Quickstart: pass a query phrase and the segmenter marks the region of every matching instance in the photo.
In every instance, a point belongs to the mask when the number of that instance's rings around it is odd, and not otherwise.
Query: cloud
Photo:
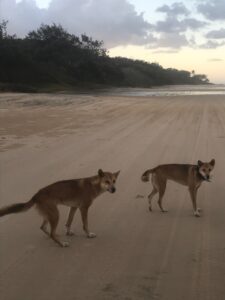
[[[208,59],[208,61],[213,62],[220,62],[225,60],[218,58],[210,58],[212,59]]]
[[[26,0],[18,3],[14,0],[0,0],[0,20],[4,19],[10,21],[7,25],[8,30],[10,34],[16,34],[20,36],[24,36],[29,30],[36,28],[41,24],[45,16],[45,11],[37,8],[35,0]]]
[[[216,39],[225,39],[225,28],[221,28],[220,30],[214,30],[207,33],[206,36],[207,38]]]
[[[107,47],[111,47],[119,45],[135,44],[142,45],[150,42],[155,39],[149,32],[151,24],[144,19],[143,13],[137,13],[134,6],[125,0],[52,0],[47,10],[38,8],[34,0],[23,0],[19,3],[16,3],[16,0],[1,0],[1,8],[3,18],[9,20],[9,29],[11,33],[16,33],[21,36],[26,35],[28,31],[35,29],[42,23],[50,24],[54,22],[60,24],[72,33],[77,34],[85,33],[97,39],[104,41]]]
[[[224,42],[220,42],[209,40],[208,41],[198,46],[203,49],[214,49],[225,45],[225,40]]]
[[[158,7],[156,11],[160,12],[165,13],[169,16],[173,16],[184,15],[186,16],[190,14],[190,11],[186,8],[182,2],[176,2],[171,5],[172,6],[165,5]]]
[[[170,48],[165,51],[174,51],[174,49],[178,50],[184,46],[188,46],[188,41],[185,35],[184,34],[176,33],[161,33],[159,38],[153,43],[149,45],[148,44],[148,48],[154,49],[155,48]]]
[[[199,47],[194,40],[195,33],[210,23],[192,17],[192,12],[181,2],[176,2],[170,5],[165,5],[158,7],[156,11],[164,14],[163,20],[159,20],[152,24],[146,20],[143,13],[138,13],[134,6],[127,0],[51,0],[48,8],[40,9],[36,4],[36,0],[20,0],[19,4],[16,0],[0,0],[1,19],[9,20],[8,27],[9,34],[16,34],[23,38],[29,31],[37,29],[42,23],[47,24],[55,23],[60,24],[71,33],[78,35],[84,33],[98,40],[103,40],[105,48],[112,48],[118,46],[134,45],[145,46],[152,49],[163,48],[167,51],[176,51],[184,46],[195,47]],[[217,48],[224,44],[212,40],[224,38],[224,29],[209,31],[206,35],[210,40],[199,46],[208,49]],[[221,7],[225,0],[194,0],[198,2],[198,10],[209,8]]]
[[[160,34],[160,36],[157,45],[160,47],[167,47],[176,49],[181,48],[184,46],[193,46],[193,40],[188,40],[185,33],[189,30],[194,31],[206,26],[208,24],[207,22],[198,20],[193,18],[187,17],[191,12],[186,8],[184,4],[180,2],[176,2],[171,5],[172,6],[164,5],[160,7],[155,11],[166,13],[165,19],[157,22],[153,27],[156,32]]]
[[[79,33],[86,32],[86,33],[104,41],[108,47],[111,47],[119,45],[136,44],[145,44],[147,40],[151,40],[152,36],[148,34],[151,27],[149,22],[145,21],[142,13],[138,14],[135,10],[134,6],[126,0],[63,0],[53,0],[49,7],[49,12],[50,20],[54,22],[58,21],[69,29],[75,30]],[[75,1],[77,5],[73,5]]]
[[[165,20],[156,22],[156,24],[154,27],[156,31],[163,32],[184,32],[188,30],[189,29],[194,30],[198,29],[207,25],[207,23],[193,18],[187,18],[187,17],[190,13],[190,11],[185,7],[183,3],[179,2],[176,2],[171,5],[172,6],[164,5],[156,9],[156,11],[165,13],[166,15]]]
[[[198,4],[197,8],[198,12],[204,15],[204,17],[210,20],[225,20],[225,1],[223,0],[203,0],[202,3]]]
[[[187,18],[183,20],[180,21],[174,17],[169,17],[169,16],[163,21],[158,21],[155,26],[155,30],[161,32],[185,32],[189,29],[194,30],[196,30],[207,25],[207,23],[202,21],[199,21],[195,19],[191,18]]]
[[[152,53],[157,54],[171,54],[178,53],[178,50],[169,49],[167,50],[157,50],[152,52]]]

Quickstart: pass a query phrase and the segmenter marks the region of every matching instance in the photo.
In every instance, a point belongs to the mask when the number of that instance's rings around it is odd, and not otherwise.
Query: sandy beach
[[[23,214],[11,215],[0,219],[0,282],[2,299],[7,300],[29,299],[36,300],[109,300],[113,299],[126,300],[191,300],[223,300],[225,293],[225,244],[224,240],[225,212],[225,95],[220,95],[149,97],[137,97],[100,95],[28,94],[0,94],[0,185],[1,206],[17,202],[28,201],[40,188],[58,180],[91,176],[96,174],[99,168],[110,171],[121,170],[115,194],[106,193],[97,198],[90,210],[89,222],[91,231],[97,234],[97,239],[87,239],[83,233],[79,211],[76,216],[73,225],[75,236],[66,238],[64,226],[69,208],[60,207],[60,221],[58,232],[63,240],[70,242],[70,247],[63,249],[59,247],[39,230],[42,221],[35,208]],[[191,202],[187,188],[172,182],[168,184],[163,204],[170,211],[166,214],[160,213],[155,199],[152,213],[148,212],[147,196],[151,190],[150,184],[141,182],[140,175],[147,169],[163,163],[196,163],[198,159],[209,162],[214,157],[216,162],[212,183],[203,183],[198,195],[198,203],[203,210],[201,219],[193,216]]]

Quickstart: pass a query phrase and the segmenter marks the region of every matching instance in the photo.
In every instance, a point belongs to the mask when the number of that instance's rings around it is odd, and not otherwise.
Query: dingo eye
[[[203,172],[206,172],[206,169],[203,169]]]
[[[111,184],[110,183],[108,180],[104,182],[107,184]]]
[[[113,183],[117,182],[115,181],[117,180],[113,179]]]

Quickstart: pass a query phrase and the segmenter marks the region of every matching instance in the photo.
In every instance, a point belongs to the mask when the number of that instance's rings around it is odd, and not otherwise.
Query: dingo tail
[[[27,202],[23,203],[18,203],[3,207],[0,210],[0,217],[4,216],[5,215],[15,213],[24,212],[31,208],[35,203],[35,201],[34,196],[32,199]]]
[[[155,171],[155,167],[154,169],[151,169],[147,170],[142,174],[141,179],[143,182],[148,182],[149,180],[149,175],[153,173]]]

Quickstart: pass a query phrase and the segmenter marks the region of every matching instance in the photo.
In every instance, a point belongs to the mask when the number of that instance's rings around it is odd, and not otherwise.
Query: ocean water
[[[216,84],[218,85],[180,85],[166,86],[150,88],[112,88],[100,90],[99,89],[98,94],[103,94],[115,96],[144,96],[142,97],[149,96],[153,96],[157,97],[166,96],[179,96],[202,95],[225,95],[225,85],[221,84]]]

